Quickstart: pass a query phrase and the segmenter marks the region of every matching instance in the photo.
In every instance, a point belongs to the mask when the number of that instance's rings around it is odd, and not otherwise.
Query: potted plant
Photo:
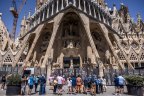
[[[18,74],[12,74],[8,76],[7,79],[7,84],[6,95],[20,95],[21,93],[21,76]]]
[[[126,76],[125,78],[127,82],[127,86],[126,84],[127,88],[128,94],[131,95],[143,96],[143,92],[144,82],[144,77],[143,76],[133,75],[129,75],[131,76]]]

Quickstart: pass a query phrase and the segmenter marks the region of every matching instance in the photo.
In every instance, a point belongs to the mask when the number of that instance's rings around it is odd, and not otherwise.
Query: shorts
[[[62,89],[62,84],[58,84],[57,87],[58,89]]]
[[[119,88],[124,88],[124,85],[119,85]]]
[[[29,85],[29,88],[32,89],[33,89],[33,85]]]

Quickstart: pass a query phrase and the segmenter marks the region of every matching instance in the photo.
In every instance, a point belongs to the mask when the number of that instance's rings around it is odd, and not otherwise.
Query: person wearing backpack
[[[54,77],[53,84],[53,94],[56,94],[58,81],[57,81],[56,77]]]
[[[40,88],[39,95],[42,95],[46,93],[45,89],[46,85],[46,79],[44,75],[44,74],[40,77],[39,82],[40,80]]]
[[[103,83],[102,85],[103,80],[100,76],[98,80],[99,80],[99,92],[102,93],[103,93]]]
[[[33,88],[34,82],[34,78],[31,74],[28,79],[28,84],[29,88],[28,95],[31,95],[31,92]]]
[[[96,93],[99,94],[100,93],[100,89],[99,91],[100,87],[99,89],[100,85],[100,81],[97,77],[95,80],[96,88]]]
[[[1,89],[4,90],[5,85],[6,81],[6,76],[4,74],[2,77],[2,81],[1,79],[2,83]]]
[[[35,91],[36,94],[37,90],[38,84],[39,82],[38,83],[39,79],[38,76],[35,76],[34,79]]]

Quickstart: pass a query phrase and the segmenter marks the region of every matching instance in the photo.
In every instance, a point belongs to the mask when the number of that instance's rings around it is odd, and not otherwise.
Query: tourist
[[[119,80],[118,84],[119,82],[119,90],[120,94],[123,94],[124,90],[125,80],[123,76],[121,75],[118,76],[118,82]]]
[[[57,77],[53,78],[53,94],[56,94],[57,89],[57,85],[58,83],[56,78]]]
[[[99,79],[97,78],[95,79],[96,89],[96,93],[99,94],[100,93],[99,90]]]
[[[6,82],[6,76],[4,74],[2,77],[1,83],[2,81],[2,84],[1,89],[4,90]]]
[[[28,84],[29,88],[28,95],[31,95],[31,92],[33,88],[34,82],[34,78],[31,74],[28,78]]]
[[[87,91],[90,91],[91,87],[91,77],[92,79],[91,75],[89,76],[88,77],[88,86],[87,84],[88,88]]]
[[[26,90],[27,78],[28,77],[24,76],[22,77],[21,88],[21,95],[25,95],[26,94],[25,90]]]
[[[71,81],[72,79],[72,91],[74,95],[76,92],[76,78],[73,74]]]
[[[39,78],[40,86],[39,95],[44,95],[46,93],[45,90],[46,84],[46,80],[44,75],[43,75]]]
[[[85,77],[84,80],[84,93],[87,94],[88,88],[88,77]]]
[[[116,96],[118,92],[119,94],[119,80],[118,75],[115,75],[114,79],[115,91]]]
[[[69,95],[72,91],[72,81],[70,77],[67,79],[68,89],[68,93]]]
[[[34,81],[35,85],[34,83],[35,87],[35,94],[37,91],[38,84],[39,82],[38,83],[39,79],[37,75],[34,77]]]
[[[104,76],[103,75],[102,79],[103,91],[104,92],[106,92],[107,87],[106,86],[106,80]]]
[[[58,90],[58,95],[62,95],[62,91],[63,81],[63,77],[61,76],[57,76],[58,86],[57,84]]]
[[[82,80],[79,74],[78,77],[76,79],[77,89],[77,93],[81,93],[80,90],[81,90]]]
[[[102,93],[103,93],[103,86],[102,81],[103,81],[102,77],[99,76],[98,80],[99,82],[99,92]]]
[[[48,80],[49,80],[49,84],[50,86],[54,83],[53,82],[54,77],[52,76],[50,76]]]

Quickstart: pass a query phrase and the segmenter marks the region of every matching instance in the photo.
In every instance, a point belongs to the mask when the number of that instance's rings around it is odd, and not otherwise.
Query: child
[[[67,82],[68,84],[68,93],[69,95],[72,91],[72,82],[71,78],[68,78]]]

